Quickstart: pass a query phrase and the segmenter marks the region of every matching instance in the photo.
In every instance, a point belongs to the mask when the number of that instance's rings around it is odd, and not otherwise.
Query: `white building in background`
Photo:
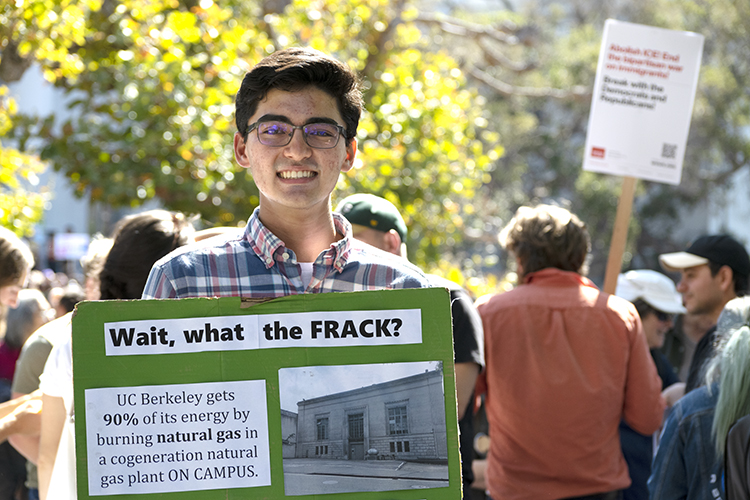
[[[728,232],[736,237],[750,250],[750,200],[750,167],[746,166],[734,174],[726,187],[717,189],[712,193],[707,213],[707,233],[713,233]]]
[[[64,174],[56,172],[49,167],[46,172],[40,176],[40,186],[49,186],[53,196],[41,222],[32,239],[38,249],[39,266],[45,268],[48,262],[51,236],[55,234],[72,233],[89,234],[90,207],[89,200],[76,198],[72,187]],[[7,84],[11,95],[16,101],[20,113],[45,117],[53,113],[63,119],[69,115],[63,92],[45,80],[39,67],[33,64],[24,74],[20,81]]]
[[[37,254],[38,268],[49,268],[55,249],[57,253],[57,271],[64,272],[71,277],[81,278],[77,255],[80,251],[84,235],[91,236],[98,232],[108,234],[115,222],[128,213],[157,207],[158,203],[152,202],[138,209],[113,209],[97,206],[94,210],[88,197],[80,198],[75,196],[73,187],[66,176],[50,167],[40,178],[39,186],[47,186],[53,194],[52,198],[32,239]],[[19,113],[44,117],[55,113],[58,125],[72,115],[68,109],[64,92],[45,80],[38,65],[32,65],[24,74],[20,81],[6,84],[12,97],[16,100]],[[73,258],[67,260],[61,259],[69,252]],[[56,238],[58,244],[56,250],[53,245]]]

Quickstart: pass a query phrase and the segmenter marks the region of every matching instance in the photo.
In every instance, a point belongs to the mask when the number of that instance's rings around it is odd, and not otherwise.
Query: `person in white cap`
[[[682,304],[681,297],[671,279],[663,274],[652,270],[633,270],[619,276],[615,294],[633,303],[638,310],[650,350],[659,349],[664,343],[666,333],[672,325],[672,315],[683,313],[687,310]]]
[[[672,315],[686,312],[673,281],[663,274],[652,270],[632,270],[619,276],[615,294],[633,303],[640,317],[650,352],[662,382],[662,390],[680,382],[672,366],[659,348],[663,345],[666,332],[672,327]],[[653,436],[640,434],[625,423],[621,421],[619,432],[623,455],[627,463],[632,483],[630,487],[623,491],[623,500],[648,500],[647,482],[651,472],[651,460],[653,456]]]
[[[667,334],[667,343],[665,351],[673,365],[684,374],[684,367],[688,366],[686,382],[686,393],[700,385],[705,361],[711,357],[715,325],[721,312],[726,304],[734,298],[745,294],[748,288],[748,275],[750,275],[750,258],[744,246],[729,235],[706,235],[695,239],[685,251],[663,254],[658,257],[661,265],[666,271],[679,271],[682,277],[676,288],[682,295],[682,300],[688,315],[702,315],[707,318],[708,328],[693,333],[676,327]]]

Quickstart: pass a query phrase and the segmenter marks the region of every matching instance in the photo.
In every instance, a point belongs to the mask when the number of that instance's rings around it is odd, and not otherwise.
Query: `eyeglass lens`
[[[284,146],[290,143],[294,132],[298,128],[302,129],[305,141],[310,147],[317,148],[326,149],[335,147],[338,142],[341,129],[337,125],[326,123],[314,123],[301,126],[295,126],[288,123],[277,121],[267,121],[258,124],[258,138],[261,143],[268,146]]]

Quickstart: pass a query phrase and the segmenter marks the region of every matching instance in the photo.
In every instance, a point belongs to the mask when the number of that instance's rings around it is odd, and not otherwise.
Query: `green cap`
[[[407,227],[399,211],[392,203],[385,199],[371,194],[360,193],[349,196],[340,202],[334,211],[341,214],[351,223],[372,228],[382,232],[387,232],[393,229],[399,234],[402,242],[406,242]]]

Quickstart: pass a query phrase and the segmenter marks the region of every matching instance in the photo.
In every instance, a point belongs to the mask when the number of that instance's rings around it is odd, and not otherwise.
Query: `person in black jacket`
[[[682,277],[676,289],[682,294],[684,305],[688,313],[698,315],[702,314],[712,318],[714,325],[727,302],[746,293],[748,288],[748,277],[750,273],[750,258],[744,246],[729,235],[708,235],[697,238],[685,251],[659,255],[660,265],[667,271],[679,271]],[[690,360],[685,392],[689,392],[703,383],[706,362],[712,357],[714,351],[715,327],[711,326],[700,338],[688,339],[697,342]]]

